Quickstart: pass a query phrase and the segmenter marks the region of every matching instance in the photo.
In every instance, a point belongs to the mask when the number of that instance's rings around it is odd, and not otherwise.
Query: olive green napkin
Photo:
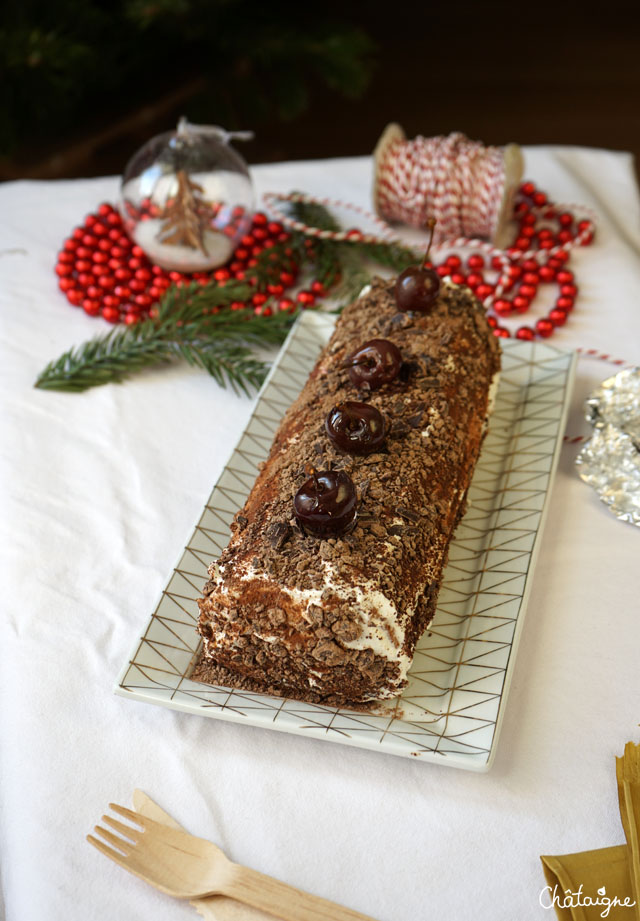
[[[559,856],[542,856],[543,871],[548,885],[541,895],[540,902],[545,907],[554,907],[559,921],[594,921],[605,918],[609,921],[640,921],[639,897],[640,893],[640,746],[627,742],[623,757],[616,759],[616,770],[621,820],[627,843],[623,845]]]

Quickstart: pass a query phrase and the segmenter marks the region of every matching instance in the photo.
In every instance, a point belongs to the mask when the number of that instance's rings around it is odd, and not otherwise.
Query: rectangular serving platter
[[[550,492],[562,443],[575,367],[575,353],[561,351],[545,343],[503,340],[502,369],[494,412],[469,491],[467,511],[455,533],[434,620],[417,647],[407,686],[398,701],[379,703],[373,712],[363,713],[194,682],[189,678],[200,651],[196,605],[211,561],[219,556],[228,541],[232,516],[243,505],[257,474],[257,465],[266,458],[282,416],[299,393],[334,327],[335,316],[307,311],[299,317],[262,388],[247,427],[212,492],[180,558],[132,654],[118,678],[116,693],[130,698],[204,716],[476,771],[488,770],[493,759],[505,707]]]

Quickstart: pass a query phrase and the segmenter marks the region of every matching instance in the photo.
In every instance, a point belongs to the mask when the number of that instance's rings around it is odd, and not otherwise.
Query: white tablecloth
[[[574,473],[575,446],[563,449],[495,765],[482,775],[170,711],[114,696],[112,688],[232,447],[250,415],[253,402],[220,389],[207,375],[181,367],[140,375],[125,383],[70,396],[34,390],[34,378],[47,361],[105,327],[66,304],[53,271],[56,252],[74,225],[102,200],[116,200],[117,180],[10,183],[0,187],[0,458],[2,553],[2,610],[0,620],[0,830],[2,899],[6,921],[147,920],[194,918],[193,908],[165,897],[107,861],[83,840],[111,801],[128,803],[134,786],[143,788],[190,830],[217,841],[234,859],[385,921],[462,918],[495,921],[549,917],[537,902],[544,883],[538,856],[621,843],[613,758],[630,738],[638,742],[640,671],[637,665],[640,531],[615,519]],[[581,294],[570,322],[550,340],[559,347],[592,347],[632,361],[640,361],[640,211],[630,155],[598,150],[547,147],[526,149],[526,173],[555,200],[588,203],[601,214],[596,243],[573,258]],[[300,189],[369,206],[371,161],[360,158],[255,167],[257,191]],[[568,432],[586,432],[580,406],[591,388],[614,370],[601,362],[580,360]]]

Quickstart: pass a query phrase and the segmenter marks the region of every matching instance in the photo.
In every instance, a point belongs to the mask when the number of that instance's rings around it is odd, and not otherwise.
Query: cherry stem
[[[345,402],[342,402],[336,406],[336,410],[343,413],[347,417],[349,424],[349,428],[352,429],[357,425],[359,421],[357,417],[350,411]]]
[[[430,217],[426,223],[428,228],[430,232],[430,236],[428,244],[421,266],[423,270],[428,259],[429,254],[433,240],[434,235],[434,231],[436,223],[436,218]]]
[[[313,479],[317,492],[320,493],[322,492],[322,487],[320,482],[318,478],[318,474],[317,470],[313,465],[307,464],[305,467],[305,471],[309,477]]]

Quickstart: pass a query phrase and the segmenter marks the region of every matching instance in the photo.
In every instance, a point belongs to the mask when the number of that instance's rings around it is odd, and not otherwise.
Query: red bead
[[[86,287],[86,293],[87,297],[94,299],[101,299],[104,293],[102,289],[94,284],[92,284]]]
[[[251,268],[256,267],[258,263],[256,258],[252,258],[247,261],[247,268]]]
[[[525,272],[538,272],[539,266],[536,260],[529,258],[522,263],[522,267]]]
[[[93,262],[99,265],[106,264],[109,260],[107,253],[99,250],[95,250],[92,257]]]
[[[261,292],[256,292],[251,298],[252,303],[256,306],[260,306],[264,304],[268,299],[268,295]]]
[[[304,307],[309,307],[314,305],[316,298],[312,291],[302,290],[296,296],[296,300]]]
[[[230,271],[226,268],[218,268],[213,274],[214,279],[218,281],[224,281],[230,279],[231,275]]]
[[[92,234],[85,234],[82,238],[82,242],[84,246],[93,249],[97,244],[97,238]]]
[[[510,333],[508,329],[500,326],[496,326],[493,331],[494,336],[504,338],[510,337]]]
[[[93,214],[90,214],[86,216],[85,221],[85,227],[92,227],[98,220],[97,216]]]
[[[515,310],[519,313],[524,313],[529,309],[530,305],[530,299],[527,297],[520,294],[517,294],[513,299],[512,303]]]
[[[72,234],[72,238],[77,241],[81,241],[85,234],[85,231],[83,227],[78,227],[73,230]]]
[[[278,306],[279,310],[286,312],[293,312],[295,309],[295,305],[294,301],[289,298],[281,298],[278,302]]]
[[[326,291],[325,287],[322,282],[318,280],[314,280],[311,284],[310,288],[313,293],[320,297],[324,297],[326,295]],[[281,294],[282,290],[277,292],[271,292],[277,294]],[[271,286],[268,287],[271,288]]]
[[[264,245],[256,245],[251,248],[251,253],[253,257],[259,256],[261,252],[262,253],[264,249]]]
[[[116,285],[114,289],[114,294],[124,300],[130,299],[131,295],[131,291],[129,287],[121,285]]]
[[[123,260],[115,258],[110,258],[107,263],[107,266],[113,271],[122,268],[124,265]]]
[[[64,276],[59,279],[59,287],[64,293],[70,289],[74,288],[76,283],[72,277]]]
[[[108,238],[114,242],[117,242],[120,236],[121,232],[120,228],[116,227],[112,227],[108,233]]]
[[[140,318],[136,313],[131,312],[127,312],[124,317],[124,321],[126,325],[133,325],[139,322]]]
[[[573,215],[568,212],[562,212],[558,217],[559,224],[563,227],[570,227],[573,222]]]
[[[574,301],[572,297],[564,296],[560,296],[556,301],[556,307],[567,311],[571,311],[574,306]]]
[[[483,300],[493,294],[495,289],[494,286],[486,283],[484,283],[477,286],[475,290],[475,293],[479,300]]]
[[[84,311],[88,314],[92,316],[97,316],[100,312],[100,301],[95,299],[89,299],[87,298],[82,301],[82,307]]]
[[[516,338],[526,341],[530,341],[534,339],[535,333],[530,327],[524,326],[519,328],[516,332]]]
[[[567,262],[569,258],[569,254],[565,249],[561,249],[554,253],[552,258],[558,262],[558,264],[562,264]]]
[[[75,306],[79,306],[82,302],[84,298],[84,295],[82,291],[76,288],[72,288],[74,289],[70,289],[65,293],[70,303]]]
[[[565,324],[568,316],[567,311],[557,307],[554,307],[549,314],[549,318],[552,322],[555,327],[561,326]]]
[[[537,221],[537,216],[529,212],[523,215],[521,219],[522,225],[527,226],[531,226],[535,225]]]
[[[230,309],[233,310],[239,310],[243,309],[247,306],[244,302],[240,301],[233,301],[230,305]]]
[[[115,259],[122,259],[126,254],[126,249],[118,245],[112,245],[110,249],[110,256]]]
[[[263,226],[268,224],[268,219],[264,213],[260,212],[256,212],[253,217],[253,224],[257,226]],[[234,210],[234,215],[236,216],[240,216],[244,213],[244,209],[241,209],[239,214],[235,215],[235,208]]]
[[[568,283],[569,284],[562,284],[560,287],[560,295],[575,298],[578,292],[577,285]]]
[[[498,271],[502,271],[504,263],[503,259],[498,256],[493,256],[491,262],[491,266],[494,270]]]
[[[530,245],[530,241],[528,237],[521,236],[517,238],[514,244],[514,248],[518,251],[525,251],[529,249]]]
[[[152,298],[148,294],[142,293],[144,294],[139,294],[134,297],[134,302],[141,307],[149,307],[152,302]]]
[[[69,264],[65,263],[58,263],[55,268],[56,274],[61,277],[73,275],[73,266]]]
[[[487,324],[488,324],[490,328],[494,329],[498,326],[497,319],[491,315],[487,315],[486,318]]]
[[[547,338],[553,334],[554,328],[554,324],[550,319],[546,318],[540,318],[536,323],[536,330],[541,337]]]
[[[92,269],[93,265],[93,261],[86,259],[80,259],[75,262],[75,268],[77,272],[88,272]]]
[[[454,284],[461,285],[465,284],[466,280],[465,275],[459,272],[453,272],[451,275],[451,280]]]
[[[544,192],[537,191],[532,196],[532,200],[535,206],[542,207],[547,201],[547,197]]]
[[[73,263],[76,257],[71,251],[62,250],[58,255],[57,260],[59,264],[69,264]]]
[[[458,268],[462,265],[460,257],[455,254],[451,254],[453,255],[448,256],[445,263],[452,268]]]
[[[593,242],[594,236],[593,232],[589,232],[581,235],[580,240],[580,245],[585,246],[589,245]]]
[[[548,228],[541,228],[538,233],[539,239],[548,239],[553,237],[552,231]]]
[[[254,228],[252,233],[255,240],[259,241],[264,240],[268,236],[268,232],[265,227],[259,226]]]
[[[521,284],[519,288],[519,294],[531,300],[536,296],[537,292],[537,286],[530,284]]]
[[[146,268],[141,268],[136,270],[134,274],[137,279],[145,282],[149,281],[152,277],[152,273]]]
[[[118,308],[112,307],[104,306],[101,311],[102,317],[109,322],[114,324],[119,322],[120,318],[120,312]]]
[[[540,249],[547,250],[552,248],[556,245],[553,238],[546,238],[539,241],[541,242],[539,244]]]
[[[516,279],[520,278],[523,273],[523,268],[519,265],[510,265],[507,269],[507,275],[512,279]]]
[[[546,282],[553,282],[556,278],[556,272],[554,268],[548,265],[540,267],[539,273],[541,281]]]
[[[78,245],[78,241],[72,238],[68,238],[64,241],[63,248],[64,250],[70,252],[76,252]]]
[[[447,277],[450,273],[450,267],[445,264],[437,266],[435,270],[439,277]]]
[[[540,276],[538,271],[526,271],[522,277],[522,283],[529,285],[537,285],[540,280]]]
[[[249,250],[246,248],[240,247],[235,250],[234,255],[235,260],[246,261],[249,256]]]
[[[577,227],[578,232],[592,229],[593,226],[591,221],[586,219],[578,222]]]
[[[112,289],[115,285],[115,281],[113,277],[109,275],[101,275],[98,279],[98,285],[102,288],[106,290]]]
[[[105,307],[111,307],[118,308],[121,302],[120,298],[114,295],[107,294],[102,298],[102,302]]]
[[[97,210],[98,215],[102,217],[106,217],[106,216],[114,211],[112,205],[106,202],[102,202],[99,206]]]
[[[497,298],[492,305],[493,309],[500,317],[507,317],[511,315],[514,310],[510,301],[502,298]]]
[[[536,188],[533,182],[527,181],[520,186],[520,192],[524,195],[530,197],[536,192]]]
[[[113,212],[106,216],[106,222],[112,229],[120,227],[122,224],[122,218],[117,212]]]
[[[295,282],[295,277],[292,273],[286,272],[281,272],[279,277],[282,284],[286,287],[290,286]]]
[[[93,274],[89,273],[80,273],[77,278],[78,284],[86,288],[87,288],[95,284],[95,278]]]
[[[114,271],[115,278],[119,281],[127,281],[132,278],[132,273],[129,269],[122,267],[124,268],[119,268]]]
[[[520,230],[520,237],[525,237],[529,239],[529,240],[536,235],[536,231],[534,226],[528,225],[524,225]]]
[[[141,259],[133,255],[128,261],[128,266],[132,271],[136,271],[141,268],[143,263]]]
[[[484,279],[482,275],[478,273],[470,273],[467,277],[467,284],[472,290],[483,283]]]
[[[274,236],[278,236],[283,230],[282,224],[275,222],[268,222],[267,229],[270,235]]]
[[[563,229],[557,234],[557,238],[558,242],[565,244],[571,242],[573,239],[573,235],[568,229]]]
[[[574,274],[571,270],[563,269],[557,272],[557,279],[558,283],[562,284],[566,284],[574,282]]]

